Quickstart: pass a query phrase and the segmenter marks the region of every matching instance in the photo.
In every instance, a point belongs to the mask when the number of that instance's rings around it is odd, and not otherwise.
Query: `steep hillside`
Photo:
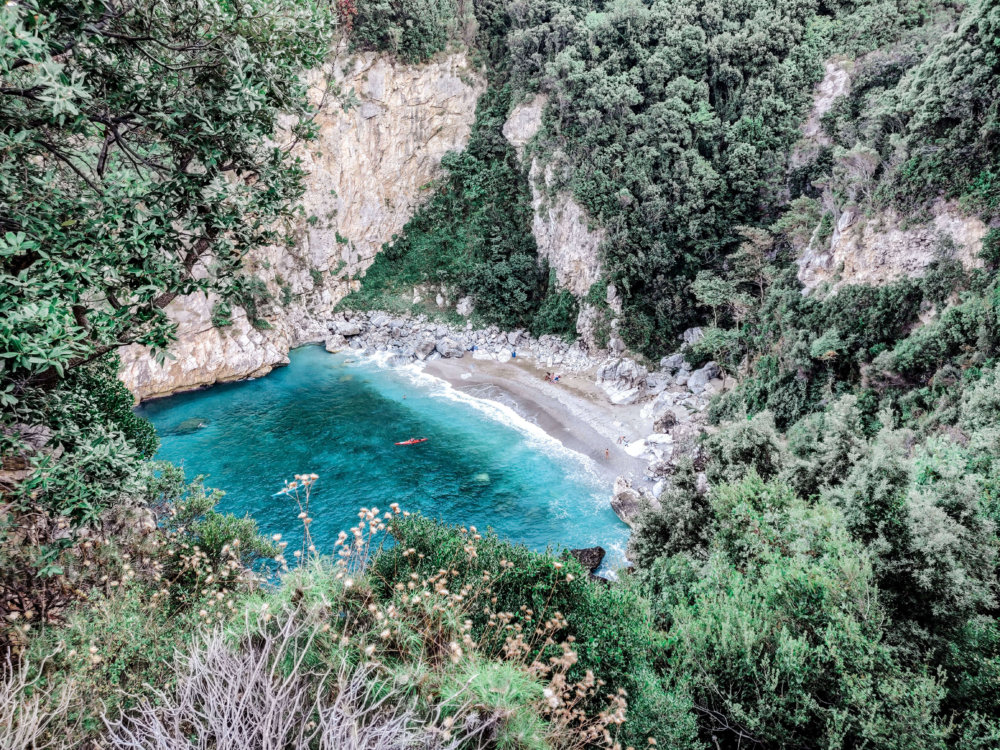
[[[477,99],[482,89],[479,75],[463,52],[451,52],[430,63],[410,65],[374,52],[353,53],[342,44],[322,66],[307,75],[310,104],[315,107],[316,138],[293,148],[305,171],[304,190],[296,215],[281,227],[284,243],[255,250],[245,259],[240,274],[231,281],[235,295],[228,301],[204,292],[176,298],[165,310],[179,327],[166,359],[158,363],[143,346],[122,348],[121,378],[138,399],[164,395],[217,382],[260,376],[286,362],[289,348],[326,337],[325,323],[340,300],[352,290],[382,244],[395,235],[422,202],[445,154],[463,148],[468,139]],[[285,133],[280,140],[293,142],[292,133]]]

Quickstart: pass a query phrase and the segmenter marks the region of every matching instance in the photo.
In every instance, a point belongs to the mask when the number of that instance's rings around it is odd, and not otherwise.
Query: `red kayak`
[[[428,438],[412,438],[408,440],[401,442],[396,442],[395,445],[400,446],[408,445],[412,445],[424,442],[428,440]]]

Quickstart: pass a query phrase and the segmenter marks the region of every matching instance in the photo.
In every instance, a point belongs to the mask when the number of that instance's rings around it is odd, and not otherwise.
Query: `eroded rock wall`
[[[514,107],[503,128],[504,137],[514,146],[523,162],[527,159],[533,211],[532,231],[540,257],[546,260],[556,276],[557,285],[582,300],[601,276],[600,246],[606,235],[605,231],[593,223],[586,211],[568,190],[558,187],[557,170],[567,167],[556,152],[543,168],[537,158],[528,155],[527,146],[539,132],[547,99],[544,95],[538,95]],[[577,323],[577,332],[590,349],[596,348],[595,325],[596,309],[583,303]]]
[[[935,260],[954,259],[969,268],[980,265],[979,254],[988,228],[979,218],[964,213],[956,201],[939,199],[930,208],[929,214],[920,221],[901,215],[893,209],[866,212],[860,207],[869,204],[861,198],[852,194],[851,186],[828,184],[823,188],[822,207],[833,215],[833,231],[821,238],[818,226],[804,247],[798,248],[798,277],[808,292],[825,283],[833,289],[846,284],[884,284],[900,278],[921,276]],[[822,148],[831,146],[832,142],[822,129],[822,117],[832,109],[838,98],[848,94],[856,68],[865,64],[863,58],[858,61],[831,60],[826,63],[824,78],[815,86],[812,110],[801,128],[802,137],[791,155],[791,167],[800,167],[815,159]]]
[[[978,257],[988,228],[979,218],[963,214],[955,201],[938,200],[931,207],[931,219],[918,224],[906,220],[893,210],[887,210],[870,217],[861,215],[851,207],[841,212],[830,241],[821,245],[815,237],[799,256],[799,279],[808,291],[826,282],[835,287],[846,284],[884,284],[900,278],[921,276],[935,260],[953,259],[960,262],[968,269],[982,264]]]
[[[405,65],[376,53],[350,54],[341,48],[324,69],[310,73],[311,97],[323,106],[317,117],[319,140],[296,148],[309,172],[303,203],[304,216],[292,230],[294,245],[263,248],[247,259],[247,270],[264,281],[272,298],[256,329],[241,309],[234,312],[232,325],[216,329],[211,322],[214,299],[201,294],[175,299],[166,311],[178,324],[178,339],[163,365],[156,363],[145,348],[133,345],[122,350],[121,378],[139,400],[216,383],[264,374],[287,361],[287,350],[303,343],[322,340],[327,334],[325,324],[335,306],[356,284],[351,277],[369,267],[380,247],[402,229],[418,205],[430,195],[426,187],[439,174],[441,159],[448,151],[464,149],[471,131],[478,97],[484,89],[483,79],[463,51],[442,55],[423,65]]]

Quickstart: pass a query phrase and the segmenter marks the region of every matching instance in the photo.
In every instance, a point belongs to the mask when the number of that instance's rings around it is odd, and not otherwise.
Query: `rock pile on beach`
[[[568,343],[560,337],[547,335],[536,338],[523,329],[505,333],[495,326],[474,330],[469,323],[464,327],[449,326],[419,317],[394,316],[384,312],[359,312],[342,312],[328,323],[330,334],[325,343],[327,350],[333,352],[350,349],[371,353],[389,352],[392,364],[403,364],[414,361],[430,361],[441,358],[458,358],[467,357],[503,362],[518,356],[525,356],[541,364],[571,372],[578,372],[590,369],[603,359],[591,356],[579,342]]]

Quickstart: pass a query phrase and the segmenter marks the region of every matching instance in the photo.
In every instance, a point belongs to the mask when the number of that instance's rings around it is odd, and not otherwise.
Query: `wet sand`
[[[593,372],[564,373],[556,384],[544,380],[545,371],[532,362],[521,358],[502,363],[486,359],[474,359],[467,353],[462,359],[442,359],[426,363],[425,372],[446,381],[456,389],[475,397],[491,400],[506,405],[572,450],[587,456],[613,481],[618,475],[625,475],[640,484],[648,483],[644,474],[647,461],[629,456],[618,443],[618,437],[623,435],[630,441],[644,437],[652,431],[652,421],[641,419],[639,405],[612,405],[602,390],[595,385]]]

